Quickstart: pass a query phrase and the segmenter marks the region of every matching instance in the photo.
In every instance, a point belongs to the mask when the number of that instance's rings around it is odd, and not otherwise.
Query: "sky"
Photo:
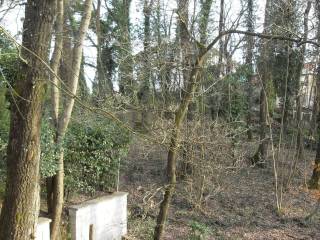
[[[19,41],[21,41],[21,35],[19,34],[22,30],[24,11],[24,6],[18,6],[5,13],[4,11],[12,1],[7,1],[0,9],[0,22],[1,26],[7,30]],[[141,0],[132,0],[130,12],[132,28],[135,28],[141,24],[143,20],[143,16]],[[241,0],[225,0],[226,4],[226,11],[230,10],[229,11],[230,18],[232,19],[236,18],[241,8]],[[95,65],[96,61],[96,49],[92,45],[88,39],[85,43],[84,54],[86,61],[94,65]],[[257,21],[257,30],[260,32],[263,20],[263,15],[265,0],[256,0],[257,7],[256,14],[258,18]],[[89,66],[85,66],[85,75],[87,82],[89,88],[92,89],[92,82],[95,76],[95,69]],[[163,0],[163,6],[164,6],[169,17],[176,8],[176,1],[172,0]],[[217,23],[219,17],[220,1],[216,0],[211,10],[211,16],[214,22]],[[142,47],[142,41],[134,40],[138,38],[134,38],[132,42],[133,47],[133,51],[138,52]],[[241,61],[242,56],[241,52],[237,52],[235,55],[236,60]],[[190,0],[190,15],[192,15],[194,8],[193,0]],[[95,39],[94,33],[89,35],[94,39]],[[209,29],[209,33],[213,34]],[[195,12],[199,11],[197,8]]]

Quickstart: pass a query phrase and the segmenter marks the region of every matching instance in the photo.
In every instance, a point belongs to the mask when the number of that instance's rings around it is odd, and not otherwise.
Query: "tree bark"
[[[98,101],[104,102],[108,94],[113,94],[113,88],[111,80],[111,76],[109,76],[110,72],[108,68],[110,64],[110,60],[108,58],[112,57],[108,54],[108,50],[106,49],[103,50],[103,47],[106,41],[105,39],[104,41],[104,36],[102,35],[101,22],[101,7],[102,3],[101,0],[97,0],[97,6],[94,12],[95,12],[95,25],[96,29],[95,30],[97,38],[97,42],[96,46],[97,52],[97,69],[96,71],[98,91],[97,93],[98,97]],[[106,45],[105,48],[109,48]]]
[[[320,183],[319,185],[320,175],[320,135],[318,138],[316,156],[315,158],[313,172],[311,178],[309,182],[309,189],[320,189]],[[317,129],[318,133],[320,130],[320,115],[318,111],[317,121],[318,123]],[[320,70],[318,70],[318,74],[320,74]]]
[[[50,64],[50,66],[54,74],[52,77],[51,91],[52,105],[52,114],[54,125],[56,126],[58,125],[59,109],[60,98],[59,95],[59,82],[57,77],[58,75],[58,70],[60,65],[60,61],[62,53],[63,43],[63,32],[64,10],[64,0],[58,0],[57,7],[57,16],[55,26],[55,37],[56,35],[55,41],[55,45]]]
[[[147,1],[149,0],[144,0],[144,7],[143,11],[144,15],[144,38],[143,42],[144,50],[143,55],[144,53],[143,61],[144,69],[142,75],[142,83],[138,96],[141,106],[142,110],[142,114],[141,119],[142,128],[146,130],[149,128],[150,122],[149,106],[150,102],[150,82],[151,78],[150,47],[151,36],[150,21],[151,13],[153,4],[153,0]]]
[[[57,129],[59,116],[60,96],[59,92],[59,88],[60,84],[58,80],[58,71],[60,64],[63,46],[63,33],[64,11],[64,0],[58,0],[57,5],[57,16],[55,26],[55,44],[53,53],[51,58],[50,65],[53,73],[51,77],[51,94],[52,114],[53,124],[56,130]],[[47,196],[47,200],[48,214],[52,214],[53,198],[53,178],[49,176],[46,180]]]
[[[210,11],[212,6],[213,0],[202,0],[201,3],[201,8],[200,13],[199,15],[201,16],[199,25],[200,39],[200,44],[201,42],[204,46],[207,42],[207,37],[209,17]]]
[[[64,156],[62,144],[71,116],[75,100],[73,96],[76,96],[79,80],[79,76],[81,64],[82,57],[83,45],[86,33],[88,29],[91,18],[92,6],[92,0],[86,0],[84,4],[84,11],[80,26],[78,35],[75,41],[72,56],[72,67],[70,79],[67,79],[68,85],[68,91],[70,95],[66,97],[63,108],[63,113],[59,116],[59,120],[57,130],[56,142],[59,148],[59,152],[58,171],[54,177],[53,184],[53,208],[51,228],[51,240],[59,240],[61,219],[63,207],[64,197]]]
[[[219,73],[219,77],[222,77],[224,74],[224,65],[223,61],[224,51],[224,37],[221,37],[220,41],[219,39],[219,54],[218,63]],[[225,19],[225,2],[224,0],[220,0],[220,7],[219,24],[219,33],[223,32],[225,28],[224,17]]]
[[[267,92],[268,94],[267,85],[270,80],[270,72],[268,68],[269,63],[268,62],[268,57],[269,45],[266,39],[262,39],[262,45],[261,62],[259,71],[261,74],[261,80],[260,103],[260,115],[259,113],[260,130],[259,134],[260,140],[259,146],[257,151],[255,155],[251,159],[251,163],[259,166],[263,166],[266,159],[267,153],[268,142],[266,133],[267,129],[267,118],[268,114],[267,101]],[[270,18],[269,13],[271,5],[271,0],[267,0],[266,3],[265,11],[264,30],[263,34],[267,34],[268,30],[267,29],[270,22]]]
[[[188,27],[189,27],[188,20],[189,22],[189,0],[185,1],[186,0],[178,0],[178,17],[179,37],[181,50],[180,55],[181,53],[181,60],[180,58],[182,69],[182,75],[183,79],[182,90],[182,96],[188,94],[188,89],[189,79],[192,69],[192,60],[194,56],[192,49],[192,44],[190,40]],[[187,158],[183,158],[181,164],[181,168],[178,169],[182,177],[186,177],[192,173],[185,170],[188,169],[192,169],[188,160],[187,162]],[[189,107],[189,111],[187,115],[188,120],[192,121],[194,117],[196,110],[196,103],[192,101]]]
[[[35,238],[35,233],[38,220],[39,206],[39,173],[40,151],[40,135],[41,115],[44,92],[44,84],[47,78],[47,72],[42,62],[48,60],[48,56],[52,30],[55,15],[56,1],[52,0],[35,0],[33,1],[28,1],[25,8],[25,18],[23,26],[22,49],[22,56],[27,62],[20,60],[19,76],[15,79],[14,88],[19,95],[14,95],[15,99],[12,99],[11,110],[11,116],[9,140],[7,150],[7,176],[6,193],[0,217],[0,240],[27,240]]]
[[[65,0],[63,8],[64,8],[64,16],[62,21],[63,29],[63,36],[62,45],[63,53],[60,57],[59,69],[52,69],[56,71],[55,74],[56,76],[59,75],[64,77],[59,79],[63,82],[61,85],[57,78],[57,84],[64,87],[69,85],[67,80],[71,78],[72,73],[70,69],[72,65],[72,39],[74,39],[74,31],[68,22],[71,18],[70,15],[73,14],[68,11],[70,6],[69,1]],[[48,215],[52,216],[54,209],[54,187],[56,175],[46,178],[47,196],[47,201]],[[51,88],[56,88],[57,94],[51,98],[51,106],[63,105],[63,103],[60,104],[60,90],[53,83]],[[58,108],[58,112],[56,114],[57,118],[57,122],[54,123],[55,131],[54,141],[57,146],[58,138],[58,128],[60,116],[60,111],[63,109]],[[56,52],[59,47],[60,43],[56,42],[54,52]],[[51,63],[58,61],[54,59],[52,59],[58,55],[53,54],[52,56]],[[59,19],[57,19],[56,26],[62,22],[58,23]]]
[[[297,131],[298,129],[297,138],[297,151],[296,156],[297,154],[297,159],[303,159],[304,146],[303,142],[303,128],[302,123],[303,125],[302,118],[302,105],[301,100],[302,102],[301,96],[302,98],[300,91],[301,86],[300,85],[300,79],[299,79],[297,89],[296,103],[297,109],[297,117],[296,115],[297,121]],[[308,26],[308,18],[310,11],[312,2],[308,0],[306,9],[304,15],[304,33],[303,38],[305,42],[308,38],[309,27]],[[300,76],[298,77],[302,76],[302,73],[305,59],[306,49],[306,45],[303,45],[301,51],[302,60],[300,61],[302,62],[300,72],[299,70]]]
[[[119,15],[116,20],[119,30],[119,35],[118,40],[120,45],[119,54],[119,92],[122,94],[131,98],[132,102],[136,102],[135,89],[135,85],[133,81],[133,62],[131,41],[130,34],[130,7],[132,0],[124,0],[122,1],[115,1],[114,5],[115,4],[119,4],[118,8],[119,12],[116,14]]]
[[[320,67],[318,62],[317,73],[317,89],[316,102],[313,104],[317,104],[317,128],[318,138],[316,155],[314,163],[314,167],[313,172],[311,178],[309,182],[309,188],[312,189],[320,189],[320,183],[319,185],[320,175],[320,125],[320,113],[319,106],[320,92],[318,87],[320,86]],[[320,42],[320,3],[317,1],[315,4],[315,10],[318,22],[317,31],[317,40],[319,44]]]
[[[248,139],[250,142],[253,138],[252,127],[253,123],[252,120],[253,116],[252,112],[253,104],[253,82],[252,84],[253,76],[253,61],[254,41],[254,37],[252,36],[247,36],[246,40],[247,42],[246,57],[245,62],[246,60],[247,70],[247,100],[248,104],[247,117],[247,133]],[[247,0],[247,8],[248,10],[246,19],[247,31],[250,32],[254,32],[254,27],[253,6],[253,0]]]
[[[203,62],[204,54],[199,54],[197,61],[192,69],[188,83],[187,90],[175,114],[175,122],[171,137],[171,141],[168,153],[167,162],[167,184],[163,201],[161,203],[154,234],[154,240],[158,240],[162,239],[164,231],[164,226],[167,218],[170,202],[173,194],[175,190],[176,182],[176,160],[180,142],[180,133],[181,127],[187,113],[189,105],[193,98],[193,95],[196,90],[199,79],[200,68],[202,67]]]

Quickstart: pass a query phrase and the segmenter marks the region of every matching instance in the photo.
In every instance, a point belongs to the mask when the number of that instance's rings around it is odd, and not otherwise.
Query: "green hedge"
[[[100,119],[85,123],[73,122],[70,126],[65,143],[65,174],[66,190],[72,192],[93,193],[96,191],[112,191],[116,188],[119,165],[121,163],[121,159],[127,154],[130,138],[128,131],[124,130],[113,123]]]

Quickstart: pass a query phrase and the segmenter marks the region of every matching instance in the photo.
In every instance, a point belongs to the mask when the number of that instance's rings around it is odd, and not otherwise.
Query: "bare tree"
[[[68,125],[69,124],[75,100],[74,97],[76,95],[79,81],[79,76],[82,58],[83,44],[89,25],[91,17],[92,5],[92,0],[86,0],[84,4],[84,10],[78,33],[75,39],[71,57],[72,61],[70,74],[67,74],[67,79],[65,79],[68,95],[63,103],[63,110],[56,113],[56,138],[55,140],[59,150],[58,170],[57,174],[53,177],[52,188],[52,207],[48,207],[52,212],[51,237],[52,240],[59,239],[61,220],[64,198],[64,153],[62,143],[64,139]],[[52,106],[58,106],[61,94],[57,88],[57,85],[52,85],[53,90],[56,94],[52,101]],[[54,52],[59,51],[63,40],[57,39]],[[63,17],[59,17],[56,25],[60,25],[58,30],[61,30],[62,21]],[[52,59],[52,63],[58,64],[59,56],[54,55],[52,56],[58,59]],[[59,2],[60,9],[63,9],[63,2]],[[56,68],[54,73],[57,77],[57,72],[58,68]],[[62,15],[63,15],[63,11],[60,10]],[[56,33],[61,34],[61,31]]]
[[[245,62],[247,66],[247,96],[248,100],[247,125],[248,130],[247,131],[248,140],[250,141],[253,139],[252,128],[252,122],[253,114],[252,110],[253,104],[253,62],[254,40],[254,36],[247,36],[246,39],[246,57]],[[246,19],[247,31],[250,32],[254,32],[254,14],[253,16],[254,9],[253,0],[247,0],[247,14]]]
[[[258,66],[258,70],[260,75],[261,82],[260,101],[260,112],[259,116],[260,126],[260,134],[259,132],[260,141],[258,149],[256,153],[251,160],[253,164],[261,163],[264,162],[267,154],[267,143],[268,143],[266,134],[267,130],[267,119],[268,115],[267,98],[267,85],[270,80],[271,75],[270,74],[270,67],[268,64],[268,53],[270,45],[266,39],[262,39],[261,48],[261,58],[260,62],[263,63]],[[266,0],[265,12],[264,29],[264,34],[268,34],[268,29],[270,22],[270,10],[272,6],[272,0]]]

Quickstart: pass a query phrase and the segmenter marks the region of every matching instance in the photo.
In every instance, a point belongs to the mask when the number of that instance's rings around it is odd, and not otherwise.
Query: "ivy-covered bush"
[[[3,183],[5,182],[5,163],[6,147],[6,143],[0,136],[0,182]],[[0,187],[1,189],[1,185]]]
[[[6,88],[3,82],[0,77],[0,161],[2,161],[3,160],[4,152],[8,137],[9,123],[9,116],[8,103],[5,98]]]
[[[42,118],[41,131],[41,155],[40,169],[41,177],[44,178],[50,177],[55,175],[58,169],[58,157],[57,150],[58,148],[54,141],[55,136],[55,132],[54,129],[46,116]]]
[[[16,66],[18,57],[17,58],[16,50],[10,47],[9,43],[5,40],[0,31],[0,185],[5,182],[5,175],[6,165],[5,161],[6,157],[6,149],[8,138],[10,119],[9,103],[7,95],[8,95],[8,90],[7,90],[12,83],[17,70]]]
[[[121,159],[127,154],[130,137],[128,132],[111,122],[104,119],[96,119],[93,121],[81,122],[71,122],[65,142],[65,179],[67,192],[73,192],[88,193],[92,194],[97,191],[111,191],[115,190],[117,182],[119,168],[121,163]]]

